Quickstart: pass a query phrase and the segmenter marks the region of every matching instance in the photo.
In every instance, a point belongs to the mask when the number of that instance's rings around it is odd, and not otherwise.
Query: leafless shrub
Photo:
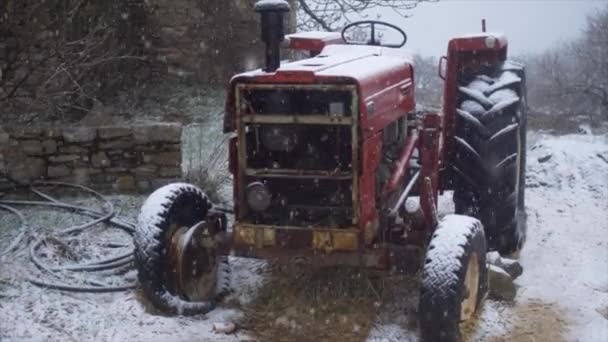
[[[608,121],[608,5],[598,12],[588,17],[586,27],[580,39],[562,44],[539,55],[526,58],[529,105],[539,112],[550,113],[554,120],[569,121],[574,115],[584,115],[592,126]],[[555,118],[561,114],[562,118]]]
[[[315,29],[322,29],[328,31],[335,31],[345,24],[367,15],[372,10],[379,8],[387,8],[404,17],[408,17],[411,10],[415,8],[420,2],[435,2],[439,0],[332,0],[297,0],[298,12],[298,29],[305,31]]]
[[[132,85],[141,74],[141,67],[148,61],[142,54],[144,45],[146,8],[143,0],[117,1],[102,2],[89,0],[10,0],[0,3],[0,38],[6,42],[0,53],[0,104],[6,111],[15,109],[19,112],[42,111],[64,118],[68,115],[82,115],[90,111],[96,102],[102,101],[117,90]]]
[[[416,98],[416,102],[426,108],[440,108],[441,106],[442,94],[444,86],[443,81],[439,78],[438,71],[438,60],[434,57],[427,57],[416,54],[414,58],[415,77],[416,85],[415,94]]]
[[[206,192],[213,202],[223,202],[224,198],[221,191],[229,184],[230,178],[228,171],[228,162],[227,139],[224,137],[215,138],[213,130],[209,128],[205,123],[201,125],[192,125],[186,128],[186,132],[187,138],[184,142],[184,178],[188,182],[198,186]]]

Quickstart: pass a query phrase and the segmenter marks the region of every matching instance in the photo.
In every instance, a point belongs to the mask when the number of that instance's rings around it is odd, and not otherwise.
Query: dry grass
[[[384,277],[380,274],[365,270],[350,268],[330,268],[318,270],[302,269],[294,272],[296,266],[290,265],[283,269],[275,268],[253,302],[244,308],[245,317],[239,325],[261,341],[365,341],[383,301],[386,286]]]
[[[557,304],[545,303],[539,300],[533,300],[524,304],[513,307],[514,311],[512,317],[514,321],[509,330],[504,336],[490,339],[489,342],[519,342],[542,341],[563,342],[567,341],[566,334],[569,323],[563,310]]]
[[[222,201],[224,197],[221,191],[228,185],[230,185],[230,176],[228,172],[228,150],[227,137],[205,124],[197,124],[186,127],[183,145],[184,175],[185,181],[196,185],[203,189],[213,202],[217,203]]]

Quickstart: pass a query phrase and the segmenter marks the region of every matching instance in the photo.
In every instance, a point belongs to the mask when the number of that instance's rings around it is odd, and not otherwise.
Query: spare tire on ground
[[[187,315],[205,313],[213,309],[217,301],[227,292],[229,283],[229,268],[227,256],[217,256],[212,248],[201,248],[195,259],[190,260],[196,267],[196,280],[201,286],[194,290],[184,286],[176,273],[176,266],[172,258],[175,245],[189,233],[197,223],[204,221],[212,205],[203,191],[192,185],[183,183],[173,183],[156,190],[143,204],[134,236],[135,252],[135,263],[138,273],[138,278],[144,294],[154,307],[166,313]]]

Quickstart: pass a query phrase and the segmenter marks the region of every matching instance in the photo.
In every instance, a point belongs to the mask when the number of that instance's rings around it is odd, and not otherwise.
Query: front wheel
[[[458,215],[448,215],[442,219],[429,244],[423,269],[421,283],[419,305],[419,315],[421,335],[424,341],[435,342],[461,342],[460,324],[473,318],[474,314],[480,307],[488,291],[488,271],[486,263],[486,241],[481,221],[471,217]]]
[[[134,239],[135,248],[134,255],[139,281],[145,296],[156,308],[166,313],[179,314],[194,314],[205,313],[213,309],[217,301],[227,290],[229,278],[228,260],[226,256],[217,255],[211,243],[206,243],[213,238],[213,234],[208,234],[207,223],[214,224],[209,219],[209,211],[211,204],[204,193],[195,186],[182,183],[174,183],[158,189],[145,201],[138,219]]]

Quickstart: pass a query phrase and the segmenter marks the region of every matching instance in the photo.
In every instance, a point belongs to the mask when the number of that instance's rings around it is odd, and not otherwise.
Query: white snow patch
[[[504,37],[504,34],[499,32],[470,32],[472,33],[467,33],[461,34],[457,37],[455,38],[482,38],[491,36],[497,38]]]
[[[482,116],[481,115],[485,113],[485,108],[477,102],[475,101],[470,100],[466,100],[461,104],[461,108],[474,116],[478,118]]]
[[[255,10],[258,11],[262,11],[271,9],[290,10],[290,7],[287,1],[283,0],[260,0],[256,2],[255,6]]]
[[[503,70],[522,70],[524,69],[524,65],[521,63],[511,60],[506,60],[502,67]]]
[[[286,36],[289,40],[290,38],[313,39],[317,39],[321,40],[328,39],[336,39],[341,37],[341,34],[338,32],[316,31],[309,31],[307,32],[300,32],[292,34]]]
[[[517,282],[520,286],[519,299],[540,299],[549,303],[555,303],[564,309],[571,326],[568,341],[600,341],[608,336],[608,321],[599,313],[608,309],[608,164],[600,156],[608,156],[607,136],[572,135],[559,137],[539,135],[531,137],[534,142],[528,155],[528,185],[527,200],[529,240],[523,252],[521,261],[525,271]],[[539,159],[549,155],[550,159],[540,163]]]
[[[482,92],[486,93],[484,94],[489,94],[493,92],[498,89],[514,84],[521,82],[521,78],[516,75],[515,73],[508,71],[506,71],[501,74],[499,79],[494,83]]]
[[[481,79],[475,79],[468,84],[467,87],[468,88],[477,90],[483,93],[486,93],[489,88],[491,87],[489,83]]]
[[[494,102],[493,102],[481,91],[480,90],[467,87],[459,87],[459,91],[467,95],[478,102],[486,106],[490,107],[494,105]]]

